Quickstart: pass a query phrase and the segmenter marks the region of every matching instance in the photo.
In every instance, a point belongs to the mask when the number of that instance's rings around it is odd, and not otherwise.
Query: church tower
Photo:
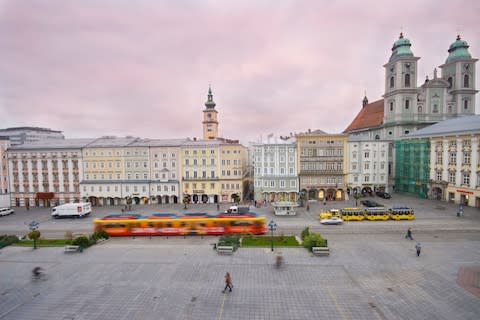
[[[213,96],[212,91],[209,85],[208,98],[206,103],[205,101],[205,107],[206,107],[203,111],[204,114],[203,119],[203,139],[216,139],[218,136],[218,126],[217,113],[218,113],[215,109],[216,104],[213,100]]]
[[[388,62],[384,65],[385,71],[385,84],[384,105],[384,123],[386,127],[393,126],[395,128],[387,129],[386,138],[391,139],[406,133],[409,129],[408,123],[415,117],[417,97],[417,61],[421,58],[415,57],[410,48],[411,46],[410,40],[404,37],[403,33],[400,33],[399,39],[394,42],[391,55]],[[400,123],[406,124],[405,127],[394,126]]]
[[[444,64],[440,66],[442,73],[442,78],[448,81],[448,91],[452,98],[449,102],[448,111],[451,113],[459,115],[471,115],[475,114],[475,97],[477,92],[475,83],[476,73],[475,63],[479,60],[472,57],[468,50],[469,46],[466,41],[461,39],[459,34],[455,40],[450,46],[448,50],[449,54]]]

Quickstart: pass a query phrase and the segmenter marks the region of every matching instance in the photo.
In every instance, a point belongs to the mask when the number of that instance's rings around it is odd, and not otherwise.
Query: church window
[[[390,102],[390,111],[393,111],[393,104],[394,106],[393,102]]]
[[[469,87],[469,75],[464,75],[464,87],[467,88]]]
[[[464,100],[464,110],[468,110],[468,100]]]
[[[390,88],[394,88],[394,78],[393,75],[390,79]]]
[[[422,113],[422,106],[418,106],[418,113]]]
[[[449,89],[450,88],[453,86],[453,78],[451,77],[449,77],[447,81],[448,81],[449,85]]]
[[[405,99],[405,109],[409,110],[407,109],[409,109],[410,102],[411,101],[407,99],[406,101]]]
[[[448,107],[448,113],[452,113],[452,107],[450,104]]]
[[[405,87],[410,87],[410,74],[405,74]]]
[[[433,109],[433,113],[438,113],[438,105],[436,104],[434,104]]]

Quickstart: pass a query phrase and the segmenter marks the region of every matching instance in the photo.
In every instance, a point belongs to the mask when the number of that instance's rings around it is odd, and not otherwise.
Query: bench
[[[328,256],[329,254],[329,247],[312,247],[312,253],[317,256]]]
[[[66,245],[64,248],[65,253],[76,252],[80,251],[80,246],[76,245]]]
[[[216,250],[218,254],[233,254],[234,251],[234,247],[232,246],[218,246],[217,244]]]

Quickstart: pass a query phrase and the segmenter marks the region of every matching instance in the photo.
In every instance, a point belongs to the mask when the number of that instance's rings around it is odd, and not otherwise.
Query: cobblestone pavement
[[[437,236],[417,234],[423,245],[422,255],[417,258],[414,248],[415,241],[405,240],[402,235],[392,234],[369,235],[339,234],[331,237],[329,241],[331,252],[330,257],[314,257],[303,248],[281,248],[286,262],[280,269],[273,268],[274,256],[269,248],[241,248],[231,256],[219,256],[210,245],[217,237],[193,238],[128,238],[112,239],[88,249],[81,253],[65,254],[62,248],[41,248],[34,251],[30,248],[8,247],[0,250],[0,266],[2,273],[0,280],[0,319],[10,320],[51,319],[100,319],[104,320],[139,319],[400,319],[477,319],[480,312],[480,298],[456,283],[461,269],[480,266],[480,240],[466,238],[452,234]],[[223,294],[223,276],[227,270],[233,275],[234,292]],[[30,274],[33,266],[40,266],[46,270],[47,277],[38,281],[31,279]]]

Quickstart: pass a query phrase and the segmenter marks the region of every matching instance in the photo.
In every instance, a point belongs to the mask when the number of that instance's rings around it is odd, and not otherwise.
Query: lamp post
[[[272,253],[274,251],[273,238],[273,231],[276,229],[277,225],[272,219],[268,224],[268,226],[271,232],[271,249]]]

